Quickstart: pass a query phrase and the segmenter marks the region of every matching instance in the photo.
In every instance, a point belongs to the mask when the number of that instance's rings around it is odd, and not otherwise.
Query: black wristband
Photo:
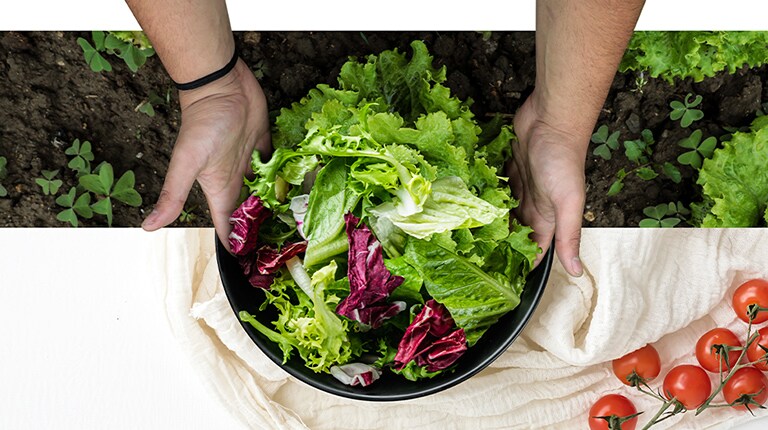
[[[222,68],[196,80],[186,83],[178,83],[173,80],[174,84],[178,90],[192,90],[201,87],[222,77],[229,73],[235,66],[238,59],[237,50],[235,50],[231,60]]]

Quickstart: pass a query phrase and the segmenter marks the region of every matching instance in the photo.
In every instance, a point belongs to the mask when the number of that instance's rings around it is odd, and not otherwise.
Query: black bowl
[[[531,316],[543,293],[550,272],[553,256],[551,246],[541,264],[529,274],[519,306],[504,316],[488,330],[474,346],[468,349],[458,361],[453,372],[446,372],[433,378],[413,382],[390,372],[384,372],[379,380],[367,387],[354,387],[343,384],[329,374],[314,372],[306,367],[297,353],[283,365],[283,355],[278,345],[272,342],[246,322],[241,322],[244,329],[259,348],[273,361],[294,377],[325,392],[348,398],[372,401],[395,401],[421,397],[435,393],[456,385],[481,371],[505,351],[520,333]],[[271,322],[277,319],[274,309],[268,309],[262,312],[257,311],[264,298],[264,293],[251,286],[242,272],[236,258],[229,254],[217,238],[216,247],[218,266],[224,289],[236,316],[242,310],[246,310],[263,323],[271,327]]]

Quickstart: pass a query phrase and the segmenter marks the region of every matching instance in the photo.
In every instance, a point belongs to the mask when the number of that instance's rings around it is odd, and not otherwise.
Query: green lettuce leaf
[[[704,160],[697,183],[702,186],[704,201],[694,206],[694,212],[700,221],[700,227],[745,227],[765,225],[768,202],[768,141],[768,116],[758,117],[753,123],[750,132],[737,132],[732,135],[731,140],[723,143],[723,147],[715,150],[711,159]]]
[[[464,328],[469,346],[473,345],[492,324],[519,304],[520,298],[510,281],[503,279],[503,274],[489,273],[468,260],[441,246],[428,241],[410,238],[406,247],[405,257],[409,264],[418,271],[429,294],[436,300],[447,308],[458,326]]]
[[[768,31],[683,31],[645,31],[635,33],[630,42],[619,69],[622,73],[629,70],[648,72],[654,78],[660,77],[671,83],[676,79],[693,78],[694,82],[700,82],[706,77],[711,77],[724,70],[734,73],[746,65],[751,68],[768,63]]]
[[[241,312],[239,316],[242,321],[247,322],[270,339],[278,343],[284,355],[284,360],[288,359],[292,351],[296,350],[309,368],[316,372],[328,372],[331,366],[348,362],[352,358],[358,356],[360,352],[359,342],[348,336],[349,329],[348,322],[338,317],[333,311],[340,300],[336,295],[326,294],[326,288],[335,285],[334,276],[337,266],[334,262],[314,273],[311,279],[313,297],[308,297],[284,271],[279,273],[269,290],[264,290],[266,297],[261,310],[270,304],[278,310],[278,319],[273,322],[274,330],[262,324],[248,312]]]
[[[371,215],[381,218],[387,218],[396,226],[409,235],[422,239],[429,237],[434,234],[464,228],[471,228],[486,225],[508,214],[508,209],[496,207],[471,193],[461,179],[456,177],[445,177],[432,182],[432,190],[422,207],[422,211],[403,216],[396,203],[388,202],[370,210]]]

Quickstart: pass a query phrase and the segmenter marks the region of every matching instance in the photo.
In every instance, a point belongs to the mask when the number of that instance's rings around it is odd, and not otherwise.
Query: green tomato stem
[[[674,396],[672,399],[665,401],[654,416],[650,420],[641,430],[646,430],[657,423],[667,418],[675,414],[671,414],[664,418],[660,419],[660,418],[668,408],[672,405],[677,401]]]

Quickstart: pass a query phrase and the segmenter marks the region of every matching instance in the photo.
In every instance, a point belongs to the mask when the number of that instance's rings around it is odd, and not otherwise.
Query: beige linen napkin
[[[752,277],[768,277],[768,233],[758,229],[584,229],[582,249],[585,276],[571,279],[558,263],[554,265],[543,300],[520,338],[485,371],[456,387],[422,399],[389,403],[377,403],[349,400],[326,394],[295,380],[262,354],[247,337],[229,306],[219,280],[213,247],[214,233],[209,229],[166,230],[158,251],[159,263],[165,274],[165,299],[169,325],[209,388],[246,427],[269,429],[509,429],[586,428],[587,412],[592,403],[603,394],[620,393],[630,397],[648,420],[659,404],[622,385],[611,373],[609,361],[653,341],[663,361],[662,375],[675,364],[696,362],[692,352],[699,336],[714,326],[727,326],[743,337],[747,326],[736,320],[728,302],[735,286]],[[668,420],[653,428],[724,429],[752,418],[724,408],[693,417],[691,413]],[[661,378],[650,385],[659,386]]]

